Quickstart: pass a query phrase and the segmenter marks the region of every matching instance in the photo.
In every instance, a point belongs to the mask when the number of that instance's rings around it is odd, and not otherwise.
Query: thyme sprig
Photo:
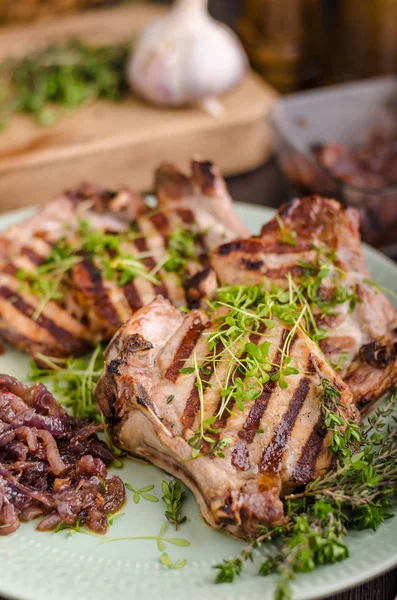
[[[397,433],[394,403],[397,398],[396,393],[369,418],[365,426],[360,440],[353,440],[357,445],[355,453],[348,453],[340,457],[335,469],[309,483],[303,491],[285,496],[286,523],[269,530],[264,530],[242,550],[236,558],[227,560],[215,566],[219,572],[216,578],[216,583],[231,582],[242,572],[245,561],[254,559],[254,549],[264,554],[264,559],[259,568],[259,573],[264,576],[278,572],[279,578],[275,594],[275,600],[289,600],[291,596],[290,584],[299,572],[309,572],[321,565],[334,563],[348,558],[349,553],[345,538],[348,529],[376,529],[383,521],[391,516],[391,499],[397,494]],[[328,402],[337,402],[337,397],[326,383]],[[266,541],[274,541],[271,547],[266,548]],[[346,446],[350,444],[350,439],[345,439]]]
[[[180,480],[166,482],[168,481],[163,480],[162,485],[162,490],[163,494],[162,499],[166,506],[165,516],[168,521],[174,525],[176,530],[178,530],[179,525],[186,521],[186,516],[181,515],[182,504],[186,495],[182,484]]]
[[[345,413],[345,408],[341,402],[341,394],[334,384],[320,375],[320,384],[322,388],[322,392],[320,398],[320,407],[324,420],[324,425],[327,430],[332,431],[331,447],[333,452],[337,453],[339,457],[344,457],[351,456],[356,449],[358,443],[362,441],[362,434],[358,423],[347,417]]]

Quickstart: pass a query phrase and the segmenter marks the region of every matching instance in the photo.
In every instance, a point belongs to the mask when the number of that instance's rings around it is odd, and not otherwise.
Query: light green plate
[[[188,519],[176,534],[168,524],[165,536],[186,538],[192,543],[188,548],[166,544],[166,550],[172,560],[188,558],[188,565],[180,570],[168,570],[159,561],[161,553],[153,540],[126,541],[104,544],[98,538],[80,534],[69,536],[67,532],[53,533],[40,533],[35,530],[35,522],[22,525],[15,534],[0,539],[0,595],[26,600],[111,600],[157,600],[161,599],[184,600],[234,600],[245,598],[252,600],[270,600],[273,595],[275,577],[257,577],[255,565],[247,564],[244,574],[233,584],[215,585],[213,565],[224,558],[235,556],[244,544],[221,533],[211,530],[202,520],[193,496],[189,491],[185,509]],[[333,594],[375,576],[397,564],[397,518],[392,518],[375,532],[354,532],[349,535],[348,541],[351,557],[342,563],[317,569],[314,573],[298,576],[293,585],[293,599],[298,600],[309,600]],[[164,502],[153,503],[143,500],[135,505],[130,492],[129,497],[124,511],[125,515],[117,520],[111,528],[109,536],[124,536],[157,535],[164,521]],[[117,472],[123,479],[137,487],[155,484],[154,494],[161,498],[161,482],[165,476],[159,469],[127,459],[123,469]],[[377,252],[365,246],[364,251],[371,275],[380,283],[397,290],[397,266]],[[8,349],[0,359],[0,371],[26,379],[29,361],[24,354]],[[236,206],[239,215],[253,233],[273,214],[268,208],[240,204]],[[0,228],[5,227],[27,215],[29,210],[0,216]]]

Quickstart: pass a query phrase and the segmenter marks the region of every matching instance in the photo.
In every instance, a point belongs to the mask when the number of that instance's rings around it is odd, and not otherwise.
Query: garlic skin
[[[144,31],[138,40],[127,69],[127,78],[132,89],[143,98],[154,104],[173,107],[199,103],[215,108],[214,99],[239,83],[248,68],[248,61],[240,42],[232,30],[211,18],[207,10],[207,0],[177,0],[168,13],[154,20]]]

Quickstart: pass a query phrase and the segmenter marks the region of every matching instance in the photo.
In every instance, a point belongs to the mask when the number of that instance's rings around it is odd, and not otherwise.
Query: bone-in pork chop
[[[210,340],[214,333],[223,331],[220,320],[227,325],[228,310],[220,306],[210,317],[200,309],[184,315],[167,300],[159,296],[149,305],[137,311],[116,334],[108,347],[104,374],[97,385],[95,394],[117,444],[129,452],[148,460],[179,478],[194,492],[205,520],[215,528],[221,528],[238,537],[254,536],[260,524],[275,524],[283,521],[283,507],[279,495],[314,478],[331,466],[330,433],[325,428],[321,407],[322,381],[328,380],[339,393],[341,409],[347,419],[356,417],[350,391],[325,360],[321,351],[305,334],[278,321],[247,334],[226,346]],[[251,370],[259,351],[262,382],[257,390],[259,378]],[[282,382],[276,376],[283,362],[289,365]]]
[[[365,412],[397,381],[397,314],[387,298],[371,279],[365,265],[360,243],[358,214],[356,210],[344,208],[334,200],[314,196],[300,200],[296,199],[281,208],[276,217],[264,225],[259,236],[234,241],[222,245],[213,252],[211,261],[221,285],[274,284],[282,288],[290,287],[293,293],[301,296],[302,305],[308,304],[312,313],[313,331],[330,364],[336,368],[353,393],[356,405]]]
[[[40,210],[36,215],[0,235],[0,335],[7,341],[37,357],[39,353],[57,358],[81,353],[90,344],[108,340],[135,310],[147,304],[158,294],[166,296],[177,306],[199,306],[202,300],[216,288],[216,278],[208,262],[208,250],[247,232],[234,214],[230,197],[216,167],[208,162],[192,161],[192,177],[186,177],[171,165],[163,165],[156,172],[157,209],[149,211],[140,196],[128,190],[113,193],[94,185],[85,185],[76,191],[66,193]]]

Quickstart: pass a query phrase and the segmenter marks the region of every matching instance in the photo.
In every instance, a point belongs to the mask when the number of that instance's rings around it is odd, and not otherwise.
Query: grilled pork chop
[[[321,380],[326,377],[339,391],[342,410],[347,418],[356,418],[350,391],[325,360],[321,350],[301,331],[292,332],[289,349],[291,363],[300,373],[287,375],[288,389],[282,389],[277,381],[270,379],[255,399],[245,401],[239,408],[232,397],[228,398],[226,409],[220,410],[223,398],[221,392],[230,382],[234,359],[230,362],[230,347],[217,350],[214,362],[201,369],[199,365],[213,354],[208,345],[208,337],[219,325],[218,318],[229,312],[223,308],[218,308],[210,319],[201,309],[183,314],[162,297],[158,297],[149,305],[137,311],[116,334],[107,349],[105,371],[96,388],[95,394],[117,444],[129,452],[148,460],[179,478],[194,492],[205,520],[215,528],[221,528],[238,537],[254,536],[260,524],[277,524],[283,520],[283,506],[279,495],[315,478],[331,465],[332,457],[329,449],[330,433],[325,429],[320,403],[322,391]],[[275,327],[258,331],[245,340],[259,347],[266,341],[270,347],[269,360],[277,369],[290,329],[277,320]],[[207,434],[216,446],[208,446],[208,438],[202,440],[199,458],[193,457],[191,444],[206,419],[218,415]],[[248,390],[252,381],[248,375],[243,381]]]
[[[374,285],[366,268],[360,244],[358,212],[353,209],[346,209],[334,200],[314,196],[300,200],[296,199],[280,208],[278,215],[263,227],[259,236],[238,240],[222,245],[213,252],[211,262],[222,285],[259,284],[272,282],[279,287],[287,287],[291,285],[289,277],[299,286],[312,309],[315,321],[321,330],[319,345],[330,363],[335,366],[353,394],[356,405],[365,412],[397,381],[397,314],[385,295]]]
[[[69,281],[59,287],[59,294],[63,300],[47,302],[37,318],[33,318],[40,304],[40,299],[26,283],[27,275],[37,274],[39,267],[45,263],[57,243],[67,235],[69,241],[74,239],[81,220],[87,221],[93,230],[123,232],[129,229],[130,224],[145,207],[142,198],[127,189],[116,193],[107,191],[100,187],[86,184],[75,191],[65,193],[39,210],[35,215],[19,224],[11,227],[0,236],[0,336],[20,349],[35,355],[39,352],[53,356],[77,354],[83,351],[92,340],[82,309],[76,303]]]
[[[88,318],[90,332],[98,339],[108,340],[129,317],[133,311],[147,304],[160,294],[168,298],[176,306],[199,306],[202,298],[213,293],[217,285],[214,273],[209,267],[208,252],[224,241],[228,241],[248,232],[233,212],[232,201],[217,168],[208,162],[192,161],[192,174],[189,179],[171,165],[165,164],[157,169],[155,177],[155,192],[158,199],[158,208],[140,215],[134,224],[135,238],[123,245],[123,250],[132,256],[147,253],[147,257],[142,260],[149,272],[155,272],[154,279],[149,279],[147,271],[121,287],[117,279],[108,279],[100,265],[100,257],[87,258],[73,268],[73,284],[78,300]],[[174,267],[167,259],[175,248],[183,263]]]
[[[7,341],[35,356],[39,353],[57,357],[80,354],[89,344],[109,339],[137,308],[145,305],[161,292],[177,305],[199,305],[202,298],[217,286],[215,275],[208,265],[208,250],[247,231],[233,213],[230,196],[217,170],[211,163],[193,161],[191,178],[186,177],[170,165],[163,165],[156,172],[156,191],[158,195],[158,209],[149,212],[141,197],[128,190],[113,193],[94,185],[84,185],[76,191],[66,193],[40,210],[36,215],[24,222],[7,230],[0,238],[0,335]],[[124,274],[115,264],[123,256]],[[67,268],[60,275],[56,268],[66,264]],[[50,258],[55,271],[47,269]],[[136,270],[131,273],[131,262]]]

